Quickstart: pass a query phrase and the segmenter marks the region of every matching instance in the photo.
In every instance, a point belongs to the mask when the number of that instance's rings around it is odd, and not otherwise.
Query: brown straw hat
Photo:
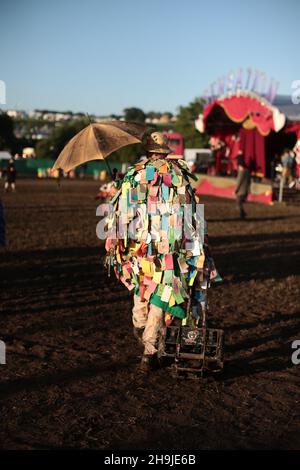
[[[172,153],[172,151],[168,145],[168,140],[166,136],[161,132],[153,132],[149,135],[145,135],[143,139],[143,146],[144,150],[150,153],[167,154]]]

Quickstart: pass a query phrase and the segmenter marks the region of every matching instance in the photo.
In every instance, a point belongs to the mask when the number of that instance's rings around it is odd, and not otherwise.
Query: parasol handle
[[[111,168],[107,160],[108,159],[104,159],[104,161],[106,165],[112,179],[113,180],[114,180],[114,176],[112,172]]]

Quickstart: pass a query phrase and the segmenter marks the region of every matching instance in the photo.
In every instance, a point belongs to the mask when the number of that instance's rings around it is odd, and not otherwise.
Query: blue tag
[[[169,226],[169,215],[164,214],[162,215],[161,224],[161,230],[166,231],[167,233]]]
[[[146,180],[151,181],[154,179],[155,168],[150,166],[147,166],[146,169]]]
[[[161,187],[161,190],[162,198],[164,201],[168,201],[169,197],[169,187],[163,183]]]

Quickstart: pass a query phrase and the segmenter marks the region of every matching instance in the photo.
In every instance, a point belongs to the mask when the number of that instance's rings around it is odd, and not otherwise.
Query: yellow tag
[[[204,254],[200,254],[202,255],[198,256],[197,264],[197,268],[200,269],[202,269],[204,265],[205,257],[205,255]]]
[[[169,306],[171,307],[175,305],[175,299],[172,293],[169,300]]]
[[[152,265],[148,260],[144,259],[143,258],[141,263],[142,267],[142,271],[143,271],[145,275],[147,275],[151,276],[153,271],[152,269]]]
[[[153,276],[153,280],[156,284],[160,284],[161,282],[162,276],[162,272],[154,272]]]
[[[130,187],[130,183],[128,182],[126,182],[122,184],[122,197],[126,197],[127,193],[127,191]]]
[[[191,278],[189,282],[189,286],[193,286],[194,282],[195,279],[197,275],[197,271],[195,271],[195,272]]]

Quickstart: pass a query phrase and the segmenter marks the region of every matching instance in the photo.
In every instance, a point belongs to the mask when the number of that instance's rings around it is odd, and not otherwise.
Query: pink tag
[[[168,186],[171,187],[172,185],[172,175],[168,173],[163,175],[163,183]]]
[[[159,187],[157,186],[151,186],[149,190],[149,195],[152,197],[156,197],[158,193]]]
[[[147,292],[151,294],[154,292],[157,287],[157,284],[155,282],[151,281],[152,282],[148,284],[147,288]]]
[[[158,173],[156,171],[154,174],[154,177],[152,181],[151,182],[151,186],[153,186],[157,181],[158,177]]]
[[[145,276],[143,281],[145,285],[149,286],[152,282],[152,278],[148,276]]]
[[[141,175],[140,184],[148,184],[148,181],[146,179],[146,170],[142,170],[140,173]]]
[[[173,255],[171,254],[166,254],[165,256],[165,260],[166,270],[173,270],[174,268],[173,259]]]

